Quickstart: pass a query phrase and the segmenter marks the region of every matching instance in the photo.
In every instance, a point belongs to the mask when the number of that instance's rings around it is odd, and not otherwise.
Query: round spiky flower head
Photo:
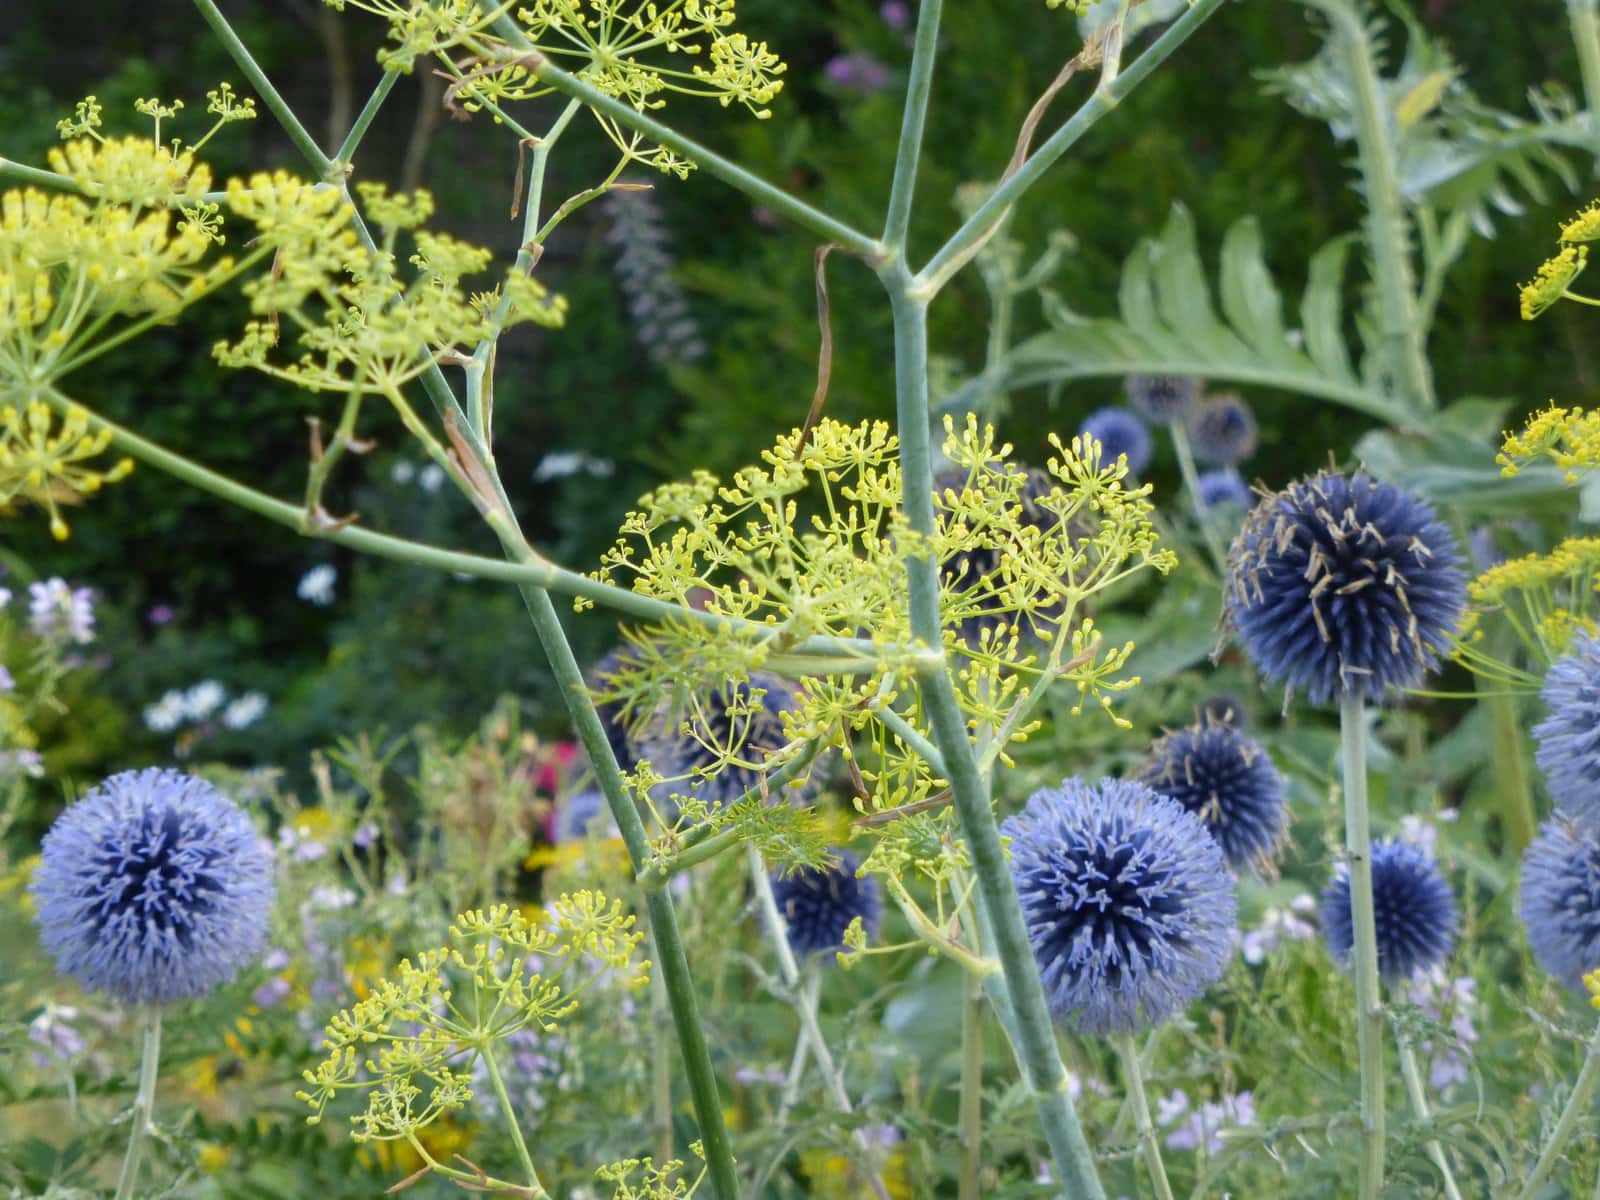
[[[1125,381],[1125,390],[1131,404],[1138,413],[1154,424],[1165,425],[1184,420],[1199,399],[1202,381],[1194,377],[1173,375],[1129,375]]]
[[[1224,467],[1235,466],[1250,457],[1257,449],[1258,431],[1253,412],[1238,394],[1226,393],[1215,396],[1199,406],[1190,416],[1189,431],[1194,454],[1200,461]]]
[[[1121,407],[1106,407],[1094,411],[1085,418],[1079,429],[1080,436],[1093,437],[1102,447],[1101,462],[1112,463],[1120,456],[1126,456],[1129,473],[1137,476],[1148,466],[1152,453],[1152,440],[1144,421],[1132,410]]]
[[[1316,704],[1350,693],[1375,702],[1389,689],[1417,686],[1445,649],[1465,607],[1465,584],[1454,539],[1427,503],[1361,472],[1348,476],[1325,471],[1262,499],[1247,517],[1231,548],[1225,617],[1265,676],[1290,690],[1304,686]]]
[[[1070,778],[1058,787],[1033,794],[1023,812],[1005,820],[1001,830],[1011,840],[1012,870],[1038,966],[1055,1014],[1087,1034],[1124,1033],[1165,1020],[1184,1009],[1221,975],[1231,952],[1236,909],[1233,881],[1221,849],[1198,817],[1140,783],[1105,779],[1094,785]]]
[[[625,772],[633,770],[638,761],[633,738],[630,734],[624,712],[625,704],[621,698],[596,701],[595,709],[620,769]],[[628,650],[624,647],[610,652],[589,670],[588,679],[589,687],[603,692],[630,661]]]
[[[760,784],[767,757],[790,743],[783,726],[783,714],[800,708],[796,689],[787,679],[765,671],[755,671],[748,677],[691,697],[686,704],[662,710],[636,747],[638,759],[647,760],[665,780],[654,788],[654,799],[671,807],[673,796],[694,798],[716,807],[736,800]],[[785,795],[802,800],[816,790],[814,775],[799,790],[786,790]]]
[[[1524,855],[1518,907],[1536,962],[1574,992],[1583,993],[1582,975],[1600,965],[1600,822],[1592,816],[1577,817],[1559,812],[1544,824]]]
[[[175,771],[154,768],[113,775],[60,814],[43,841],[41,863],[31,885],[42,941],[61,973],[75,977],[89,991],[106,991],[124,1005],[159,1004],[200,996],[234,976],[263,952],[274,892],[272,857],[243,812],[204,781]]]
[[[1173,799],[1200,818],[1219,843],[1229,863],[1236,868],[1270,858],[1284,831],[1285,815],[1283,779],[1262,747],[1225,722],[1203,719],[1199,724],[1167,734],[1155,743],[1136,777],[1157,793]]]
[[[1371,866],[1374,916],[1379,974],[1386,980],[1403,979],[1443,961],[1453,944],[1457,913],[1453,895],[1435,860],[1421,849],[1401,841],[1385,840],[1372,844]],[[1330,953],[1342,965],[1349,964],[1354,937],[1348,867],[1340,866],[1322,895],[1321,912],[1324,933]]]
[[[1201,473],[1196,480],[1196,500],[1202,512],[1208,514],[1215,510],[1232,507],[1242,513],[1250,509],[1254,497],[1249,487],[1235,470],[1229,468]]]
[[[1573,813],[1600,814],[1600,640],[1588,634],[1579,634],[1569,652],[1555,662],[1547,674],[1541,693],[1550,715],[1532,729],[1537,745],[1536,760],[1558,805]]]
[[[789,943],[797,958],[835,954],[843,949],[845,932],[858,916],[868,937],[875,934],[881,911],[878,883],[873,877],[857,877],[859,863],[849,854],[839,854],[838,865],[819,869],[804,867],[788,874],[773,876],[772,887],[777,908],[784,918]]]

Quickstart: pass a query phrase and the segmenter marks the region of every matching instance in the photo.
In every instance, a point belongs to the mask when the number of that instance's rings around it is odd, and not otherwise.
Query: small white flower
[[[27,748],[13,751],[0,751],[0,779],[9,773],[23,774],[33,778],[41,778],[44,774],[42,758],[39,752]]]
[[[0,588],[0,611],[3,611],[9,604],[13,594],[10,590],[4,588]]]
[[[147,728],[154,732],[167,733],[176,729],[185,720],[187,709],[184,695],[176,690],[169,690],[154,704],[146,707],[143,711],[143,719]]]
[[[226,691],[218,681],[208,679],[196,684],[183,694],[182,701],[185,714],[193,721],[204,721],[226,700]]]
[[[261,692],[251,691],[235,699],[223,710],[220,720],[224,727],[231,730],[242,730],[256,722],[268,709],[268,700]]]
[[[312,907],[327,910],[341,910],[352,906],[358,901],[358,895],[354,890],[330,885],[316,885],[309,891],[308,902]]]
[[[319,564],[307,571],[300,580],[297,587],[297,595],[301,599],[318,606],[330,606],[335,600],[335,585],[338,575],[337,568],[330,564]]]
[[[0,693],[5,693],[13,691],[15,687],[15,682],[13,677],[9,671],[4,665],[0,665]]]
[[[412,482],[416,474],[415,465],[409,460],[400,460],[391,468],[390,477],[393,482],[404,485]]]
[[[608,478],[615,473],[615,465],[612,460],[593,456],[583,451],[562,451],[546,454],[536,466],[532,477],[535,482],[546,482],[579,474],[585,474],[599,478]]]
[[[417,477],[418,486],[426,493],[433,494],[437,492],[445,481],[445,471],[435,463],[430,463],[420,471]]]
[[[29,585],[30,630],[38,637],[82,645],[93,641],[94,616],[92,595],[89,588],[72,588],[59,576]]]

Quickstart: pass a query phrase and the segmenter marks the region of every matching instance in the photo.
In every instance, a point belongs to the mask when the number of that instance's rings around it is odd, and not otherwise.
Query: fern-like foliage
[[[1306,287],[1299,303],[1299,329],[1286,325],[1282,297],[1266,265],[1258,223],[1249,216],[1235,223],[1223,238],[1216,302],[1198,250],[1193,219],[1183,206],[1175,206],[1161,235],[1140,243],[1125,262],[1121,278],[1118,316],[1097,318],[1077,314],[1056,297],[1046,296],[1046,312],[1054,328],[1019,344],[1008,357],[1007,386],[1139,373],[1181,374],[1290,391],[1334,401],[1388,421],[1403,417],[1396,400],[1381,385],[1372,364],[1354,359],[1346,342],[1341,287],[1351,238],[1343,237],[1325,244],[1311,259]]]

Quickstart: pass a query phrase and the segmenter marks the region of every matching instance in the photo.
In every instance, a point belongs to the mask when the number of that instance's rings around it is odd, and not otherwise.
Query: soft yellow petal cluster
[[[59,541],[68,537],[69,529],[60,512],[59,504],[75,502],[127,477],[133,470],[133,461],[125,457],[106,469],[89,464],[109,447],[112,435],[107,431],[92,432],[87,411],[71,406],[58,424],[47,404],[36,400],[20,409],[13,404],[0,407],[0,507],[22,497],[44,508],[49,515],[51,531]]]
[[[1506,434],[1496,460],[1506,477],[1515,477],[1523,467],[1540,458],[1548,458],[1563,471],[1567,484],[1575,484],[1583,473],[1600,465],[1600,410],[1570,409],[1553,406],[1530,417],[1523,430]]]

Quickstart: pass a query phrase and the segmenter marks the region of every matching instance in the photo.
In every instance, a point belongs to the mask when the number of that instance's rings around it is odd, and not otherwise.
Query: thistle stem
[[[1425,1123],[1431,1121],[1432,1115],[1420,1069],[1413,1046],[1401,1030],[1396,1027],[1397,1055],[1412,1108],[1417,1119]],[[1447,1200],[1463,1200],[1445,1151],[1438,1138],[1428,1138],[1425,1149],[1441,1175]]]
[[[1581,1111],[1586,1108],[1600,1079],[1600,1025],[1597,1025],[1578,1076],[1554,1127],[1519,1195],[1519,1200],[1532,1200],[1541,1185],[1550,1173],[1571,1135]]]
[[[539,1180],[523,1135],[515,1108],[512,1104],[499,1067],[490,1045],[486,1044],[480,1048],[480,1054],[503,1112],[520,1163],[525,1171],[529,1188],[534,1196],[542,1197],[547,1195]]]
[[[1144,1086],[1140,1054],[1130,1033],[1122,1033],[1112,1039],[1122,1064],[1129,1096],[1136,1124],[1141,1151],[1152,1179],[1152,1186],[1158,1200],[1173,1200],[1173,1194],[1167,1177]]]
[[[1182,420],[1169,422],[1169,432],[1172,439],[1185,489],[1219,579],[1227,579],[1226,554],[1221,544],[1213,519],[1201,501],[1197,471],[1189,436]]]
[[[1359,691],[1345,691],[1341,697],[1341,738],[1347,862],[1353,931],[1353,956],[1357,1003],[1358,1046],[1361,1081],[1361,1140],[1360,1193],[1362,1200],[1377,1200],[1382,1188],[1385,1149],[1384,1078],[1382,1054],[1383,1015],[1379,985],[1371,871],[1371,857],[1366,766],[1366,736],[1364,702]]]
[[[159,1071],[162,1013],[159,1007],[151,1006],[140,1021],[142,1050],[139,1083],[131,1123],[129,1140],[119,1174],[115,1200],[131,1200],[135,1192],[144,1143],[152,1120]]]

